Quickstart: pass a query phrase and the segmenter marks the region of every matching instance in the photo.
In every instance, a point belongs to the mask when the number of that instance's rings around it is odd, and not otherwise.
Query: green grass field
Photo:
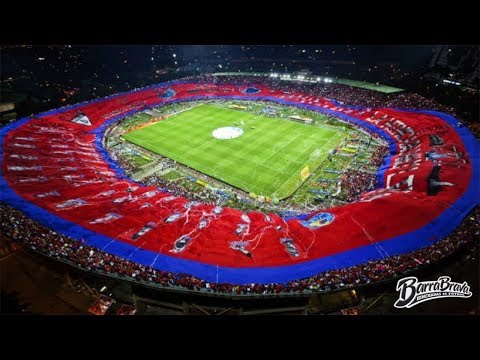
[[[216,104],[205,104],[172,116],[167,119],[143,128],[125,134],[124,139],[151,151],[175,160],[210,176],[248,192],[280,199],[290,196],[302,183],[300,172],[307,164],[312,173],[325,158],[330,150],[339,144],[346,134],[342,129],[335,130],[306,125],[283,119],[256,115],[250,112],[234,110]],[[216,139],[211,135],[214,129],[227,126],[238,126],[244,130],[244,134],[238,138],[227,140]],[[239,126],[243,120],[245,126]]]

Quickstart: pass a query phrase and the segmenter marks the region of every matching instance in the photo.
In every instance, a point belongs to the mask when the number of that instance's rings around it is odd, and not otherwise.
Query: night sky
[[[91,46],[85,47],[88,51],[90,63],[101,62],[110,62],[123,51],[125,57],[136,66],[150,66],[148,62],[153,52],[154,61],[173,66],[176,60],[179,65],[198,64],[216,62],[224,68],[229,68],[229,60],[237,58],[247,58],[253,61],[262,61],[266,59],[305,61],[330,61],[334,60],[341,61],[356,61],[360,65],[370,65],[381,62],[395,63],[408,70],[427,64],[432,55],[433,46],[429,45],[423,46],[369,46],[347,45],[335,46],[295,45],[291,46],[287,45],[260,46],[250,45],[202,45],[160,46],[150,46],[140,45],[142,46]],[[280,64],[276,64],[272,67],[279,68]],[[176,58],[172,58],[173,54],[176,54]],[[316,63],[310,66],[317,67]]]
[[[429,45],[232,45],[49,45],[45,46],[29,45],[17,45],[3,46],[1,50],[1,88],[4,101],[18,101],[26,97],[34,103],[41,103],[47,106],[82,101],[178,78],[217,72],[263,72],[290,73],[307,70],[318,76],[330,76],[378,83],[423,91],[431,89],[422,83],[425,74],[431,71],[430,65],[433,55],[440,46]],[[448,61],[452,60],[454,64],[472,49],[467,46],[448,46]],[[450,76],[460,80],[478,64],[478,59],[473,61],[461,75],[462,69],[443,68],[441,76]],[[26,112],[38,110],[27,108]]]
[[[25,67],[35,66],[39,58],[50,64],[58,62],[60,66],[71,61],[81,63],[82,72],[96,72],[105,69],[112,72],[137,71],[149,71],[153,68],[170,67],[175,70],[179,68],[186,71],[195,70],[202,72],[217,71],[257,70],[290,71],[305,67],[317,73],[324,73],[326,65],[348,63],[355,65],[352,70],[359,67],[369,67],[385,64],[393,64],[403,70],[411,71],[426,65],[431,57],[434,46],[369,46],[347,45],[336,46],[304,45],[188,45],[125,45],[94,46],[36,46],[25,49],[5,49],[2,54],[3,67],[2,75],[7,76],[16,71],[15,66],[21,65]],[[68,74],[75,68],[67,69]]]

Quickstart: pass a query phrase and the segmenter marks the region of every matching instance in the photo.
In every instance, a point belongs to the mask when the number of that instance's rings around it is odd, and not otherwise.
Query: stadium
[[[445,107],[395,87],[322,76],[299,74],[222,72],[183,77],[35,114],[9,123],[0,128],[2,232],[21,247],[88,272],[162,291],[218,298],[254,298],[301,297],[344,290],[351,294],[359,287],[396,279],[472,246],[478,237],[478,205],[480,198],[480,146],[469,127]]]

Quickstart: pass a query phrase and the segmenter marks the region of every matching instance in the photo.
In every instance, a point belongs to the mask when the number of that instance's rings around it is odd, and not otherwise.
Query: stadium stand
[[[2,230],[34,250],[90,270],[116,274],[166,286],[178,286],[194,290],[237,293],[274,293],[310,290],[328,290],[390,278],[419,265],[436,261],[475,239],[478,234],[479,173],[472,170],[479,167],[478,143],[469,131],[453,116],[438,112],[451,110],[414,94],[378,94],[342,85],[305,85],[247,78],[223,79],[207,76],[155,86],[43,113],[8,125],[0,130],[2,145],[2,174],[0,181],[2,208]],[[174,189],[140,185],[128,179],[124,171],[102,145],[103,135],[109,125],[129,115],[166,101],[183,101],[193,97],[266,99],[293,106],[311,108],[342,119],[384,139],[389,147],[379,148],[369,161],[381,166],[377,174],[350,171],[342,175],[342,185],[347,187],[349,201],[357,202],[329,210],[331,221],[319,225],[318,212],[287,219],[272,213],[268,220],[261,212],[244,212],[231,208],[224,208],[217,215],[214,203],[195,203]],[[195,234],[180,254],[172,253],[174,245],[187,233]],[[248,256],[232,251],[229,241],[247,241]],[[433,149],[444,160],[440,165],[421,155]],[[281,240],[287,238],[300,255],[293,257]],[[197,230],[206,215],[213,225]],[[179,217],[168,224],[156,219],[165,219],[178,212]],[[337,244],[316,241],[320,239],[342,239]],[[217,239],[213,247],[201,246],[209,239]],[[234,237],[239,224],[244,224],[246,230]],[[456,161],[449,166],[444,163],[453,157]],[[29,219],[10,206],[23,211]],[[390,220],[388,225],[379,218]]]

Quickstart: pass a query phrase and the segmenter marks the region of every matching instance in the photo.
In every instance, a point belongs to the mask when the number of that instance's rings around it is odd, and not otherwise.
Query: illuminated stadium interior
[[[301,70],[296,72],[207,72],[174,78],[104,96],[37,112],[29,116],[4,120],[0,129],[1,149],[0,199],[3,240],[36,256],[43,255],[83,271],[160,290],[217,297],[252,297],[303,296],[349,289],[394,279],[476,245],[479,233],[480,157],[477,128],[447,106],[408,91],[403,82],[371,83]],[[97,308],[113,304],[98,291]]]

